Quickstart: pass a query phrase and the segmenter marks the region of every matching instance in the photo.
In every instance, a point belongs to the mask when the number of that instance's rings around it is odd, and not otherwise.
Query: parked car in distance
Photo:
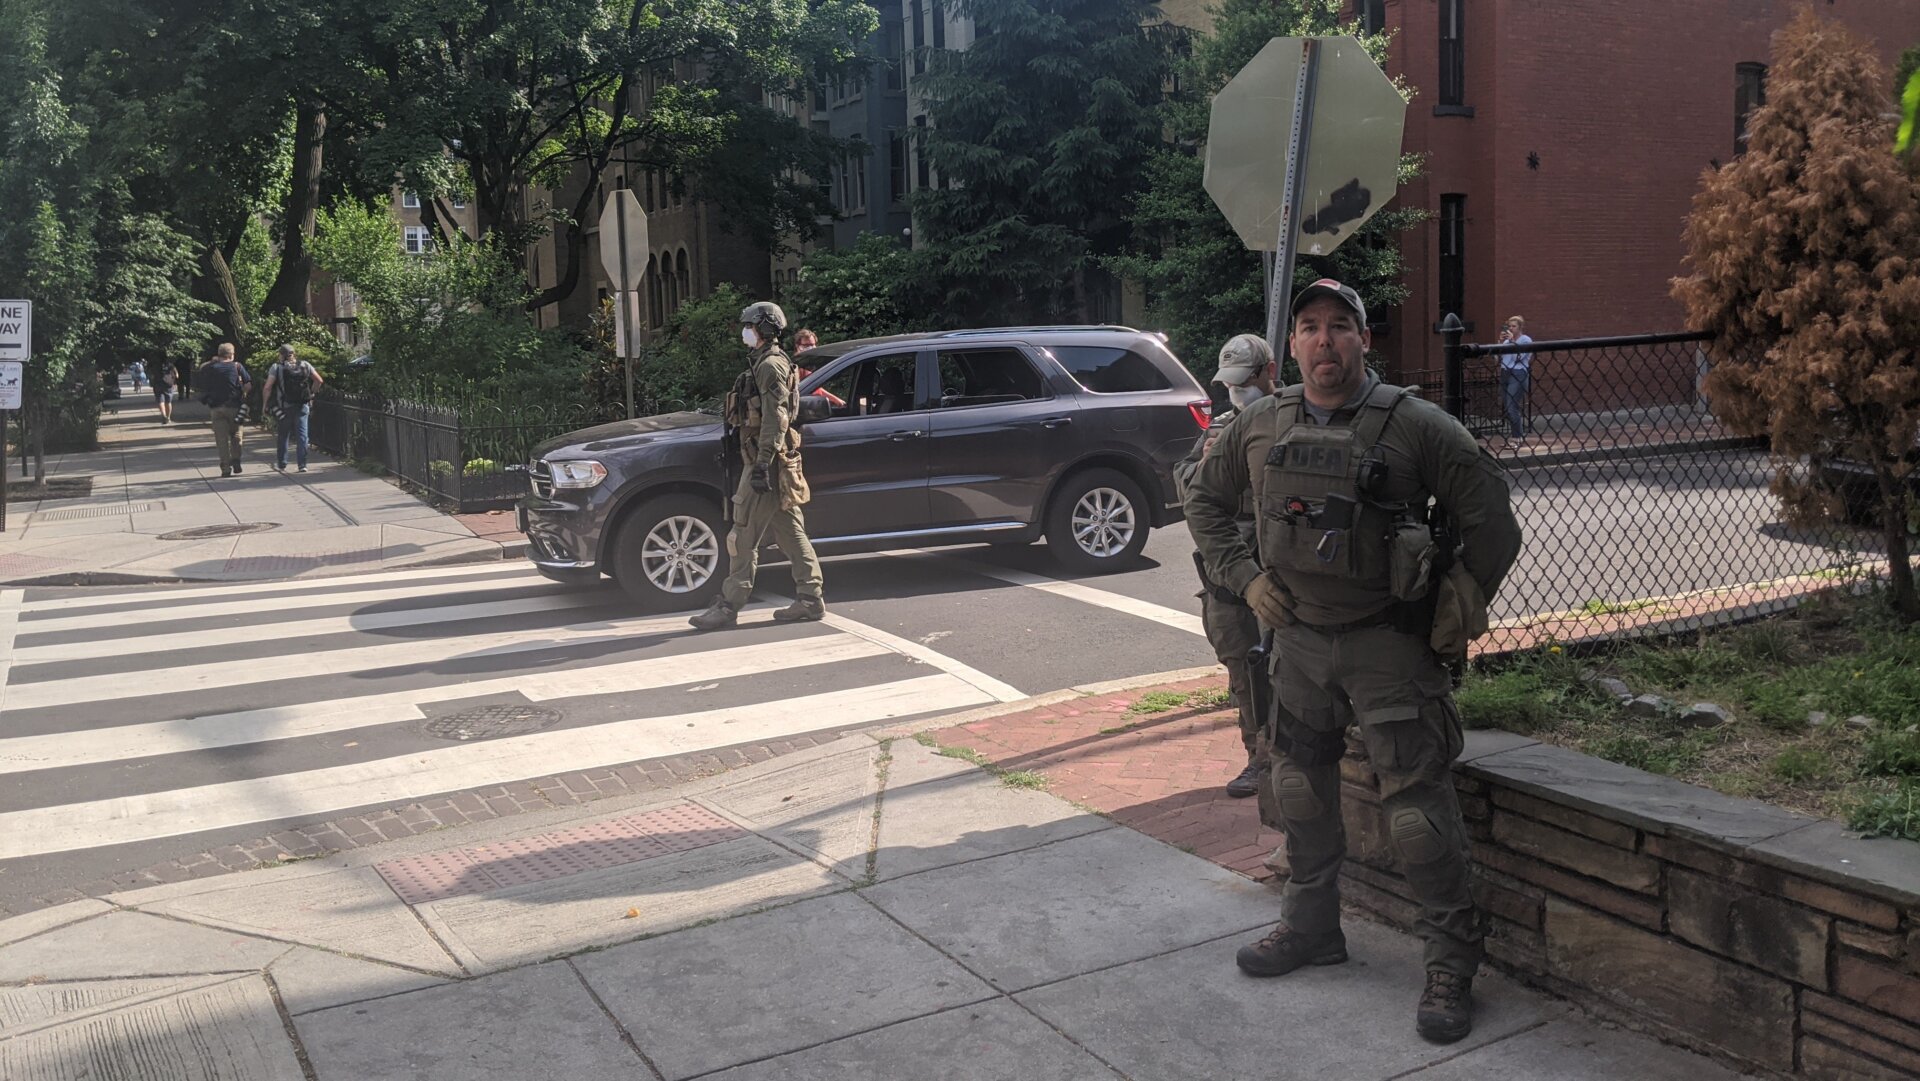
[[[823,553],[982,543],[1028,544],[1044,536],[1054,555],[1073,572],[1102,573],[1134,564],[1151,530],[1182,519],[1171,471],[1209,423],[1209,396],[1157,335],[1112,325],[965,330],[838,342],[802,352],[803,456],[812,496],[805,513],[812,541]],[[602,425],[568,434],[536,447],[528,467],[531,492],[515,508],[535,566],[557,581],[591,581],[608,573],[644,608],[696,608],[710,601],[727,572],[720,419],[712,412],[680,412]]]

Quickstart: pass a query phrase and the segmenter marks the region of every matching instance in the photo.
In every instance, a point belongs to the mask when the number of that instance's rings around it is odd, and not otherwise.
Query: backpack
[[[307,404],[313,400],[313,385],[311,371],[305,362],[299,362],[293,366],[282,365],[278,382],[281,400],[286,405],[293,406]]]

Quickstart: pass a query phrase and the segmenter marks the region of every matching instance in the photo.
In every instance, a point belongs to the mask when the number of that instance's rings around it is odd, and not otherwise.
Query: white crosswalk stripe
[[[570,590],[519,569],[496,565],[294,582],[56,595],[0,589],[0,861],[168,839],[222,830],[274,828],[483,787],[1018,699],[1020,690],[928,647],[835,614],[825,624],[777,625],[768,605],[746,611],[735,633],[695,638],[681,615],[630,616],[617,590]],[[533,729],[505,727],[464,743],[448,739],[439,717],[527,717]]]

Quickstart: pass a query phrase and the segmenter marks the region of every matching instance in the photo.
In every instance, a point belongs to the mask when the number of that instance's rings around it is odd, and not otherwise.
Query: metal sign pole
[[[617,300],[619,325],[625,329],[619,344],[625,371],[625,388],[626,410],[629,419],[633,419],[635,415],[633,362],[636,328],[629,317],[630,301],[633,285],[629,278],[628,228],[625,214],[620,214],[618,226],[618,240],[621,270]]]
[[[7,529],[7,469],[5,468],[4,451],[6,445],[9,410],[0,410],[0,533]]]
[[[1289,151],[1285,176],[1286,195],[1281,212],[1277,250],[1269,283],[1266,338],[1276,357],[1284,359],[1283,318],[1291,292],[1291,285],[1297,254],[1297,232],[1305,180],[1321,42],[1308,37],[1303,42],[1303,61],[1297,82],[1289,136]]]

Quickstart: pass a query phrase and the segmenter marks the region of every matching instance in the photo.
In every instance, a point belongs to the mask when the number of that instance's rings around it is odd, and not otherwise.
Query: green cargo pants
[[[210,411],[217,454],[222,471],[226,471],[241,464],[242,426],[238,419],[239,406],[214,406]]]
[[[743,608],[752,594],[756,575],[760,548],[770,534],[789,561],[797,598],[821,600],[823,580],[820,564],[806,533],[802,508],[782,509],[780,492],[758,492],[752,488],[749,476],[743,475],[733,500],[734,524],[727,541],[731,570],[723,586],[723,598],[736,610]]]
[[[1250,608],[1218,600],[1209,589],[1198,594],[1202,602],[1202,624],[1208,640],[1218,660],[1227,670],[1229,692],[1236,709],[1243,745],[1250,759],[1258,762],[1265,761],[1264,748],[1260,747],[1262,718],[1255,717],[1250,693],[1246,655],[1259,641],[1259,626]]]
[[[1424,941],[1426,967],[1471,976],[1482,960],[1484,931],[1470,892],[1468,838],[1451,776],[1451,763],[1462,750],[1463,736],[1450,691],[1450,678],[1424,639],[1385,626],[1326,632],[1298,624],[1277,631],[1273,674],[1281,711],[1270,783],[1285,833],[1290,878],[1283,891],[1284,921],[1298,932],[1325,933],[1339,926],[1338,875],[1347,849],[1341,811],[1339,763],[1348,725],[1356,720],[1378,782],[1389,845],[1422,909],[1415,928]]]

